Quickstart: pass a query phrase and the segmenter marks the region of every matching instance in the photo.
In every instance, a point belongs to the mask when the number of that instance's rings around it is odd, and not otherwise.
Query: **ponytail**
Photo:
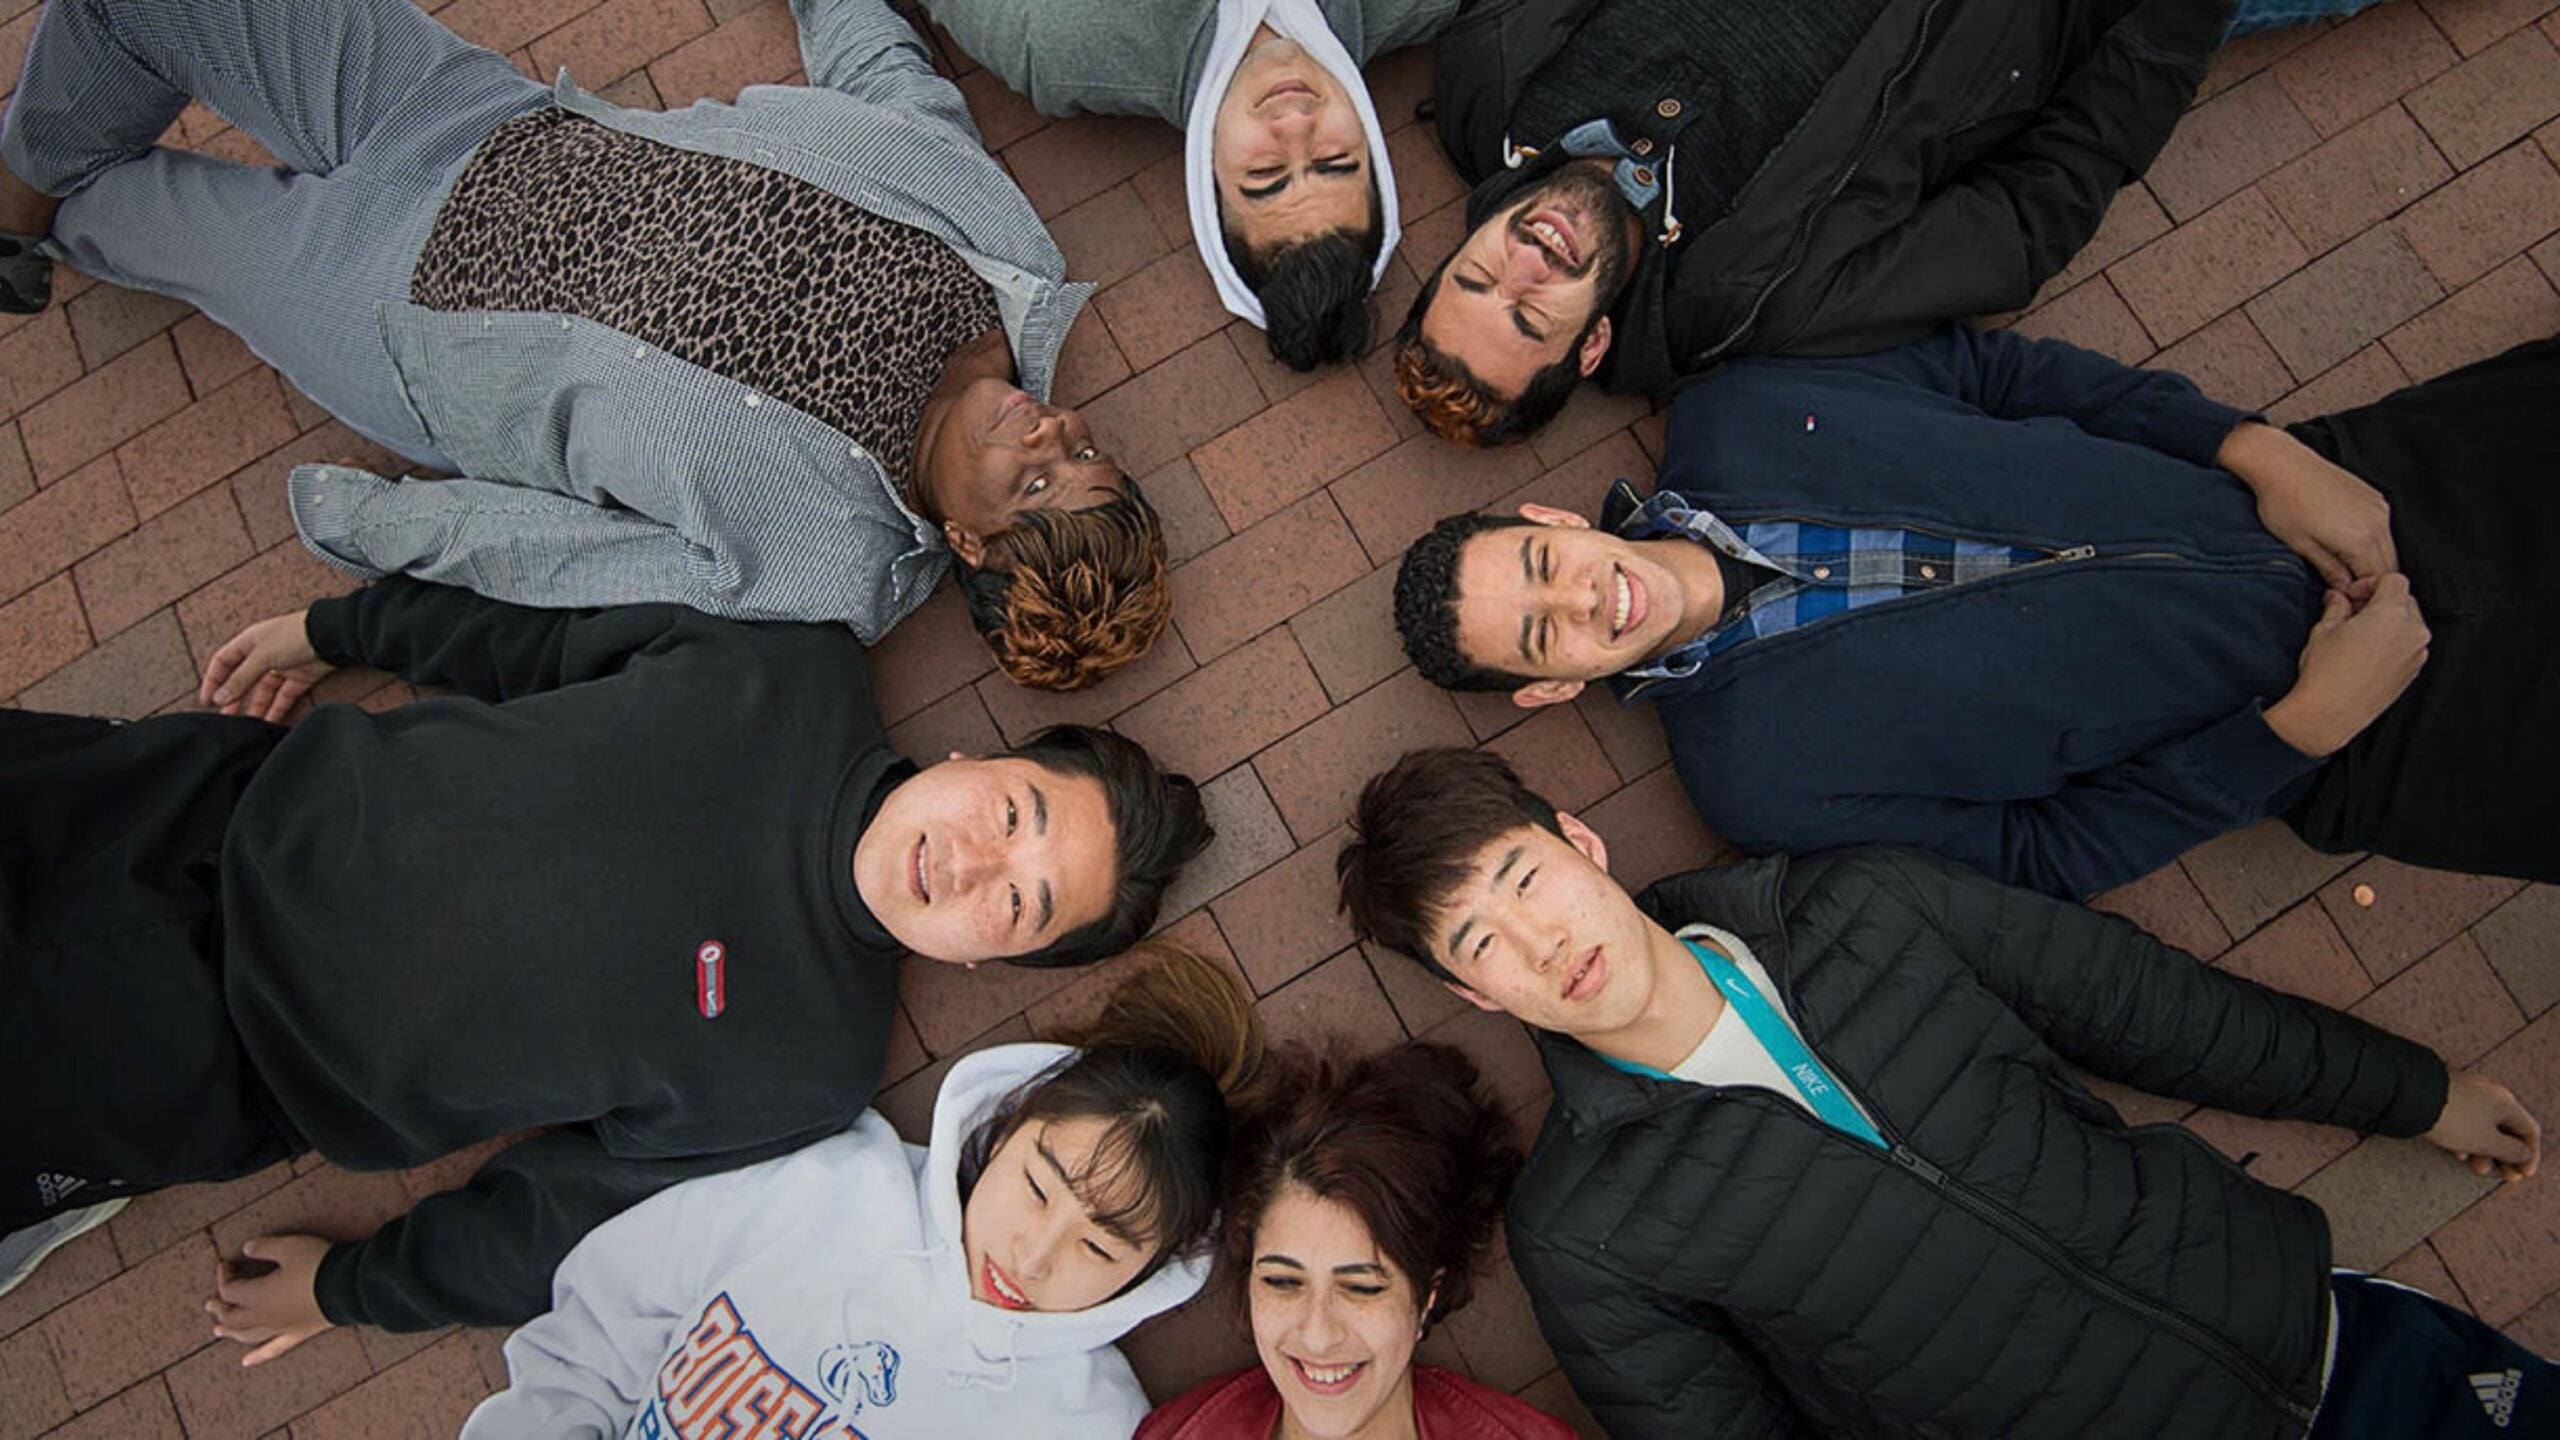
[[[964,1195],[991,1156],[1026,1122],[1101,1121],[1105,1132],[1071,1184],[1101,1224],[1149,1238],[1156,1250],[1132,1286],[1170,1262],[1204,1251],[1214,1222],[1231,1121],[1229,1105],[1247,1103],[1265,1082],[1266,1044],[1249,997],[1219,963],[1171,941],[1147,940],[1129,952],[1140,968],[1113,988],[1097,1018],[1053,1036],[1080,1051],[1015,1090],[969,1138],[960,1163]]]

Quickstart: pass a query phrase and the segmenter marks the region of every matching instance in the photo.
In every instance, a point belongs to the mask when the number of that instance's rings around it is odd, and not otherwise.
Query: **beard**
[[[1597,165],[1578,161],[1566,164],[1516,203],[1507,226],[1518,240],[1536,243],[1526,226],[1527,217],[1545,208],[1568,215],[1586,251],[1578,268],[1565,272],[1594,280],[1594,318],[1611,310],[1627,280],[1631,262],[1630,209],[1609,172]]]

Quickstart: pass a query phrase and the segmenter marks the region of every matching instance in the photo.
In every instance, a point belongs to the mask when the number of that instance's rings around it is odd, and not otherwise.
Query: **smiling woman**
[[[1202,1284],[1233,1100],[1248,1098],[1263,1076],[1263,1042],[1251,1004],[1225,965],[1176,946],[1150,942],[1074,1048],[1057,1044],[1007,1044],[962,1056],[938,1087],[928,1146],[914,1150],[874,1111],[844,1132],[776,1161],[671,1188],[594,1231],[559,1270],[555,1307],[508,1341],[511,1387],[483,1404],[463,1431],[467,1440],[562,1434],[988,1436],[1036,1440],[1130,1434],[1146,1399],[1113,1342],[1134,1326],[1187,1300]]]
[[[1409,1044],[1356,1060],[1292,1056],[1279,1067],[1271,1091],[1280,1098],[1241,1138],[1229,1192],[1221,1271],[1235,1287],[1262,1366],[1210,1381],[1156,1411],[1138,1431],[1138,1440],[1382,1440],[1420,1433],[1436,1440],[1561,1440],[1573,1433],[1559,1421],[1444,1369],[1413,1365],[1414,1349],[1432,1326],[1467,1303],[1520,1162],[1503,1115],[1464,1054],[1445,1045]]]

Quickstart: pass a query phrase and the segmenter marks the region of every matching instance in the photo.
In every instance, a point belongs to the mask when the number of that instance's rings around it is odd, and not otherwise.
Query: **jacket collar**
[[[1782,856],[1696,870],[1660,879],[1635,896],[1636,903],[1653,922],[1673,930],[1695,921],[1706,921],[1730,931],[1750,948],[1783,995],[1791,962],[1778,895],[1788,863]],[[1553,1089],[1555,1109],[1582,1140],[1602,1134],[1699,1094],[1698,1087],[1676,1080],[1661,1080],[1620,1071],[1580,1042],[1552,1032],[1531,1030]]]

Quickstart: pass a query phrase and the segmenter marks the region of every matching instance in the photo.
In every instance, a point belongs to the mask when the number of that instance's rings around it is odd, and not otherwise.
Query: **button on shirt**
[[[1739,598],[1729,595],[1723,615],[1695,640],[1611,679],[1623,696],[1649,680],[1692,676],[1707,660],[1749,640],[1777,635],[1835,613],[1962,584],[2052,557],[2044,550],[1942,536],[1903,528],[1845,528],[1798,521],[1753,522],[1736,530],[1705,510],[1690,508],[1676,492],[1660,491],[1640,505],[1618,529],[1630,541],[1681,536],[1771,573]]]

